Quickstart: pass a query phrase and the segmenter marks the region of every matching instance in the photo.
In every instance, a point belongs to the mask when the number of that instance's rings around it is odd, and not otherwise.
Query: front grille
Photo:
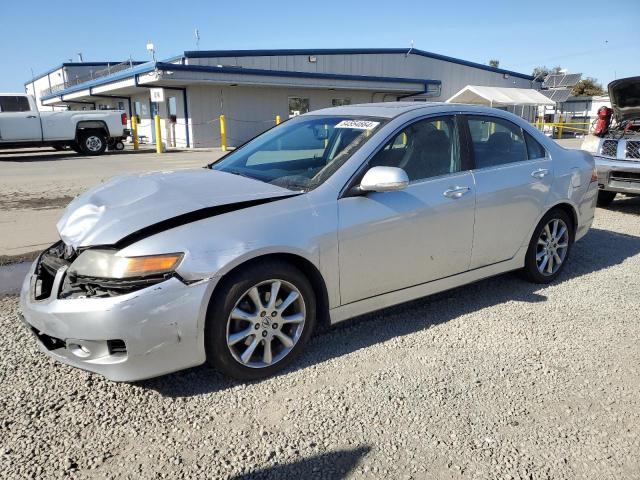
[[[43,300],[51,297],[54,280],[59,270],[64,267],[68,267],[75,258],[76,254],[73,249],[67,248],[63,242],[59,241],[44,251],[39,258],[35,273],[36,275],[34,296],[36,300]]]
[[[617,155],[617,151],[618,141],[616,140],[605,140],[602,145],[601,149],[601,153],[603,156],[610,157],[616,157]]]
[[[609,178],[613,181],[634,182],[640,182],[640,173],[632,172],[626,172],[612,171]]]
[[[626,144],[626,158],[635,159],[640,159],[640,141],[627,141]]]

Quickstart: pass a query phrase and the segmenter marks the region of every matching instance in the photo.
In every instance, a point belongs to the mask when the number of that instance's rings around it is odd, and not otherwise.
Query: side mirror
[[[408,185],[409,180],[405,171],[401,168],[384,166],[377,166],[369,169],[363,177],[358,190],[365,192],[381,192],[396,191],[404,189]]]

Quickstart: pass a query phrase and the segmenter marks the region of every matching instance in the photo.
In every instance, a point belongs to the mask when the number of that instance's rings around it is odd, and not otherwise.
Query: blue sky
[[[604,85],[613,79],[640,74],[640,0],[618,0],[612,3],[591,0],[571,1],[522,2],[489,0],[391,1],[372,0],[355,2],[346,0],[299,1],[139,1],[131,3],[72,1],[54,2],[39,0],[23,1],[3,0],[0,10],[0,91],[23,91],[23,83],[30,79],[32,69],[37,74],[83,53],[85,61],[136,59],[149,60],[145,47],[148,40],[154,40],[159,60],[195,48],[194,29],[198,28],[201,36],[200,49],[288,48],[407,47],[413,39],[416,48],[482,63],[496,57],[503,68],[528,73],[537,65],[560,66],[598,78]]]

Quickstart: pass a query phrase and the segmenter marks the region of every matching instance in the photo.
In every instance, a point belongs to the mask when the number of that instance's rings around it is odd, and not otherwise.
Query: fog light
[[[75,344],[68,344],[68,349],[76,356],[81,358],[85,358],[90,356],[91,354],[90,350],[83,345]]]

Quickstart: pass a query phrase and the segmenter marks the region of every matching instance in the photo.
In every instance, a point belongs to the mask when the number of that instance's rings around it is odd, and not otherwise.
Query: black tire
[[[564,210],[558,209],[553,209],[546,214],[541,220],[535,229],[528,248],[525,259],[525,266],[520,272],[523,278],[533,283],[546,284],[553,282],[561,273],[565,266],[569,258],[575,234],[575,228],[573,220]],[[549,274],[544,274],[539,271],[536,258],[538,251],[538,241],[545,227],[545,226],[555,219],[560,219],[567,227],[568,232],[568,237],[566,253],[557,271]]]
[[[123,142],[121,141],[116,141],[114,145],[114,150],[119,151],[120,151],[124,150],[125,146]]]
[[[97,130],[87,130],[85,131],[81,131],[78,135],[78,144],[82,154],[89,155],[101,155],[107,150],[107,138],[103,131]]]
[[[616,197],[617,193],[615,192],[603,190],[598,190],[597,205],[599,207],[605,207],[610,205]]]
[[[271,376],[285,368],[300,355],[312,334],[316,323],[316,297],[311,284],[307,278],[298,268],[284,261],[270,260],[259,263],[255,263],[230,274],[217,289],[210,302],[205,325],[205,345],[207,362],[226,376],[244,381],[265,378]],[[234,357],[227,343],[227,325],[232,310],[250,288],[258,284],[274,279],[287,282],[295,287],[300,293],[304,302],[305,318],[301,333],[290,352],[274,364],[257,368],[246,366]],[[255,354],[259,355],[264,346],[260,342],[260,346],[256,347]],[[260,339],[256,334],[255,338]]]

